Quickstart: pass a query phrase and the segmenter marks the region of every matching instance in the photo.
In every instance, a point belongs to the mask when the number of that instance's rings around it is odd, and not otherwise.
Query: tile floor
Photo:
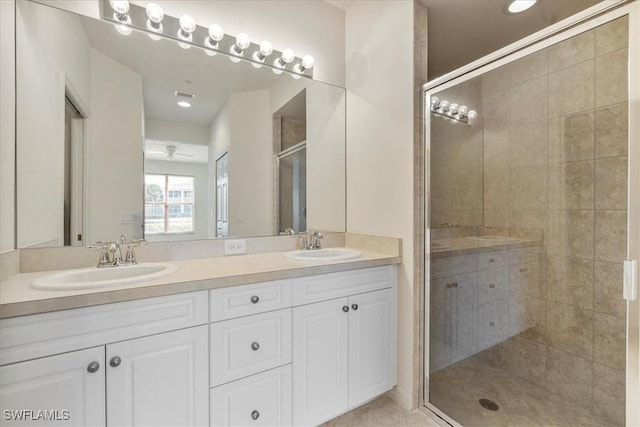
[[[376,426],[391,427],[440,427],[437,423],[421,412],[416,410],[410,412],[404,409],[388,396],[383,396],[365,405],[326,423],[321,427],[372,427]]]
[[[586,408],[564,400],[559,396],[509,374],[503,370],[489,365],[474,358],[469,358],[432,374],[430,381],[430,400],[434,405],[457,421],[466,426],[483,427],[500,427],[504,426],[521,427],[540,427],[601,426],[612,427],[613,423],[594,417]],[[500,406],[496,412],[482,408],[477,401],[482,398],[490,399]]]

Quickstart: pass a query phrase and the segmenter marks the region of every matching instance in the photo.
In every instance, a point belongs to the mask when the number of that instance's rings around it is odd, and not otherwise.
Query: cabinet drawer
[[[195,292],[60,311],[0,320],[0,365],[86,348],[98,345],[205,324],[208,318],[207,290]]]
[[[210,392],[210,426],[283,426],[291,425],[291,400],[292,396],[291,389],[291,365],[286,365],[272,370],[214,388]]]
[[[210,321],[212,322],[271,311],[289,307],[292,305],[291,279],[283,280],[210,290],[209,292],[210,306]]]
[[[395,266],[384,266],[306,277],[297,278],[293,280],[293,304],[296,306],[377,290],[388,288],[393,286],[396,280],[396,270]]]
[[[210,324],[210,377],[211,387],[225,383],[291,362],[291,308],[277,311]]]

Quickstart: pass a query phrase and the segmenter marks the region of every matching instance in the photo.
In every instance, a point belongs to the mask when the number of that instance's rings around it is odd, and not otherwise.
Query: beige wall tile
[[[602,55],[628,46],[628,17],[624,16],[608,23],[600,26],[595,29],[596,36],[595,43],[595,49],[596,55]]]
[[[512,335],[518,335],[541,343],[545,343],[546,331],[546,299],[530,297],[523,294],[515,293],[511,293],[509,297],[509,333]]]
[[[546,387],[550,391],[568,399],[589,407],[592,401],[592,388],[594,380],[592,374],[593,367],[592,361],[550,348],[547,348],[546,357]]]
[[[547,210],[517,210],[511,209],[509,221],[511,227],[539,230],[543,231],[547,229]]]
[[[497,94],[508,94],[511,86],[511,66],[506,65],[487,72],[481,76],[481,91],[483,100],[491,97]],[[543,72],[539,75],[545,74]]]
[[[626,318],[599,313],[594,313],[594,361],[621,371],[625,371],[626,341]]]
[[[515,85],[522,82],[526,82],[538,77],[547,75],[548,69],[548,53],[546,49],[538,52],[534,53],[515,61],[511,65],[512,84]]]
[[[614,263],[595,261],[594,270],[594,311],[622,317],[626,315],[626,302],[622,297],[623,275],[623,267],[621,263]]]
[[[549,74],[549,91],[548,95],[549,111],[549,117],[556,117],[590,109],[594,107],[594,65],[593,60],[589,60],[553,73]]]
[[[511,169],[510,174],[510,209],[545,209],[547,206],[547,168],[545,164],[540,166],[535,166]]]
[[[596,209],[616,209],[625,210],[627,207],[627,173],[628,157],[615,157],[613,158],[598,159],[595,163],[596,167],[595,204]]]
[[[497,210],[505,210],[509,209],[509,170],[497,170],[485,172],[483,185],[484,191],[484,209]]]
[[[595,118],[595,127],[596,157],[600,158],[605,157],[611,157],[627,155],[628,149],[628,106],[627,101],[619,104],[604,107],[596,109]]]
[[[594,314],[592,310],[585,310],[574,306],[553,302],[549,302],[547,308],[547,343],[553,348],[579,356],[587,359],[591,359],[593,354],[593,330],[594,332],[593,320]]]
[[[484,209],[484,222],[486,226],[493,227],[509,227],[509,210],[496,210]]]
[[[592,160],[586,161],[573,162],[557,164],[549,166],[549,186],[548,193],[550,209],[588,209],[593,208],[594,200],[594,164]]]
[[[546,367],[545,364],[545,354],[546,350],[544,345],[521,337],[514,337],[508,341],[507,360],[507,371],[511,374],[541,387],[545,386]]]
[[[569,256],[587,259],[592,259],[594,251],[593,247],[594,227],[594,211],[590,210],[550,210],[548,217],[548,253],[552,255],[560,255]]]
[[[546,164],[547,158],[548,123],[546,119],[542,121],[512,126],[510,130],[510,142],[509,146],[510,156],[510,164],[512,168]]]
[[[627,235],[626,228],[626,220],[627,216],[626,211],[602,210],[597,210],[595,217],[595,259],[602,261],[620,262],[626,258]]]
[[[623,49],[604,55],[596,57],[595,78],[596,83],[595,90],[595,105],[598,107],[622,102],[627,100],[627,61],[628,53],[627,49]]]
[[[595,35],[595,31],[591,30],[549,47],[548,50],[549,72],[553,72],[588,60],[594,58]]]
[[[584,309],[592,309],[593,305],[593,261],[566,257],[550,256],[547,263],[548,267],[548,273],[547,296],[550,301],[559,302],[565,304],[577,306]]]
[[[548,139],[549,143],[548,154],[550,163],[555,163],[591,159],[594,157],[594,115],[593,111],[584,111],[571,114],[566,116],[549,119],[549,135]]]
[[[544,76],[529,80],[523,80],[523,82],[512,87],[511,94],[511,111],[518,113],[513,114],[510,121],[515,124],[538,122],[547,118],[548,112],[548,80],[546,75],[542,75]]]
[[[522,294],[532,297],[541,298],[546,298],[546,277],[544,265],[538,262],[530,262],[532,263],[518,264],[509,266],[509,284],[511,292]]]
[[[623,371],[615,370],[594,362],[593,369],[593,374],[594,378],[593,385],[593,412],[599,416],[604,420],[604,424],[610,426],[624,426],[625,422],[625,376]]]
[[[495,131],[486,129],[484,133],[484,148],[483,152],[484,166],[485,171],[505,169],[509,169],[509,132],[508,127],[499,131]]]

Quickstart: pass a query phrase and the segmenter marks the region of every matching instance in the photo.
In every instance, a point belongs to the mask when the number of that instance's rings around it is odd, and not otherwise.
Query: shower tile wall
[[[605,423],[624,425],[625,305],[621,294],[622,262],[626,254],[627,106],[627,18],[621,18],[516,61],[456,87],[457,95],[449,88],[441,98],[468,98],[479,103],[481,127],[456,124],[437,118],[432,118],[432,228],[447,222],[456,225],[486,225],[485,233],[508,230],[511,236],[540,239],[540,245],[529,249],[526,261],[510,250],[508,272],[508,315],[510,338],[482,352],[478,357],[567,400],[584,406]],[[477,268],[477,283],[481,283],[482,268]],[[478,351],[483,348],[476,342],[473,347]]]

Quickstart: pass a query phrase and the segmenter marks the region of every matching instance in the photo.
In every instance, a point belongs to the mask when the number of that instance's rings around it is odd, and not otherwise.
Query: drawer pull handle
[[[98,362],[97,361],[93,361],[88,365],[87,370],[90,373],[94,373],[98,371],[100,366]]]
[[[495,259],[494,258],[490,258],[489,261],[491,263],[495,263]]]
[[[350,306],[346,305],[342,307],[342,309],[345,313],[349,311],[349,307]]]
[[[257,342],[253,342],[251,345],[251,349],[254,351],[258,351],[260,347],[259,343]]]
[[[493,322],[489,322],[489,325],[492,327],[496,326],[495,325],[495,323]]]
[[[519,272],[520,271],[522,273],[527,272],[527,268],[520,268]]]
[[[256,410],[252,411],[251,416],[251,417],[253,420],[257,420],[258,419],[260,415],[259,411]]]
[[[489,288],[493,289],[494,287],[495,289],[495,284],[489,284]]]
[[[458,284],[457,282],[455,282],[447,284],[447,288],[457,288]]]
[[[115,368],[119,366],[121,363],[121,359],[119,356],[115,356],[109,360],[111,361],[109,362],[110,366]]]
[[[351,308],[355,311],[356,310],[358,310],[358,306],[359,308],[358,304],[354,304],[356,303],[352,304]]]
[[[258,303],[260,299],[259,296],[253,295],[255,296],[252,296],[250,300],[252,302],[250,303],[256,304]]]

